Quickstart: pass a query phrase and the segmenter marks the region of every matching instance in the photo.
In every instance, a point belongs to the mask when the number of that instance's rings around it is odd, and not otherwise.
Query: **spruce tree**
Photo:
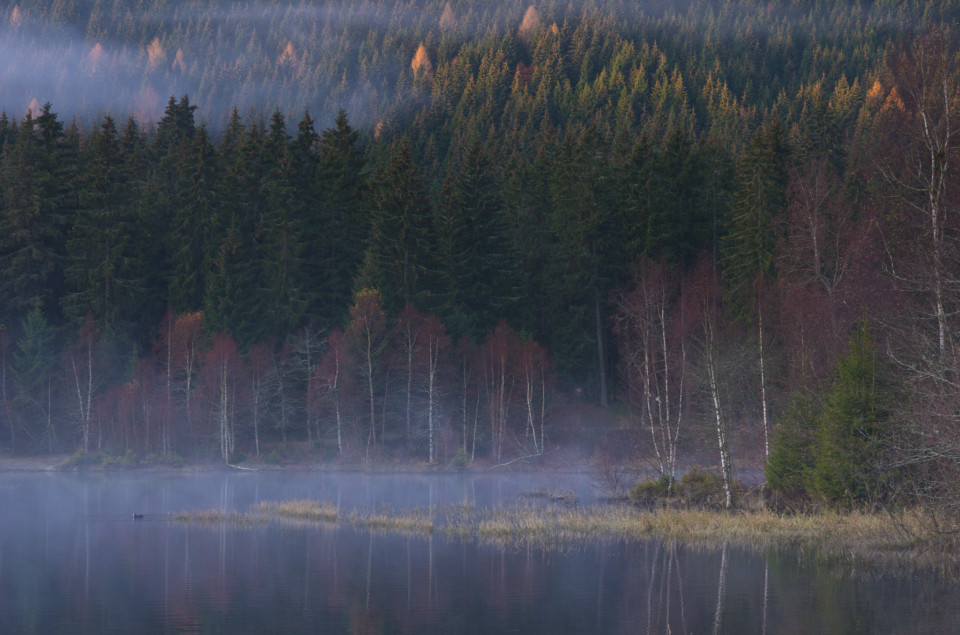
[[[215,229],[220,226],[218,193],[219,181],[215,150],[209,141],[205,128],[200,126],[191,140],[178,149],[175,196],[172,201],[173,209],[172,226],[167,230],[171,236],[170,244],[171,262],[168,301],[178,314],[194,312],[201,309],[206,286],[206,276],[210,269],[214,250],[212,246]]]
[[[742,320],[756,324],[760,379],[761,423],[764,442],[765,457],[769,455],[769,425],[767,385],[767,347],[764,316],[769,312],[767,289],[775,275],[775,251],[777,240],[777,220],[786,208],[786,194],[787,178],[786,168],[787,150],[779,121],[774,119],[763,126],[757,133],[739,167],[736,180],[736,187],[725,220],[727,234],[723,242],[721,260],[724,276],[727,281],[729,307]]]
[[[293,332],[301,323],[304,313],[304,287],[306,283],[303,277],[302,256],[305,246],[303,240],[303,225],[297,213],[293,177],[294,171],[289,137],[286,131],[284,116],[276,109],[271,119],[264,149],[264,163],[261,189],[264,205],[262,213],[263,241],[261,251],[261,264],[265,296],[273,309],[267,333],[281,338]]]
[[[832,502],[844,505],[879,502],[885,496],[894,476],[881,468],[880,462],[884,439],[890,425],[893,390],[889,371],[875,349],[871,329],[865,322],[861,322],[851,337],[848,349],[838,360],[832,389],[826,397],[817,432],[815,450],[816,455],[810,481],[813,490]]]
[[[3,319],[15,323],[23,319],[32,308],[40,308],[46,316],[55,318],[59,315],[63,284],[66,234],[64,211],[71,209],[66,198],[69,193],[60,178],[75,166],[60,162],[60,142],[55,116],[49,113],[43,133],[29,112],[20,125],[15,143],[6,146],[0,166],[0,191],[3,195],[0,244],[0,291],[4,296]]]
[[[360,283],[366,287],[382,289],[384,309],[396,314],[407,304],[420,304],[423,287],[422,278],[426,257],[430,209],[419,170],[413,159],[408,138],[404,138],[395,144],[372,176],[368,203],[371,216],[371,229]]]
[[[321,325],[340,325],[345,318],[353,297],[353,283],[359,272],[364,259],[364,248],[370,232],[370,211],[364,200],[366,181],[364,152],[359,144],[358,133],[350,126],[344,111],[340,110],[333,127],[323,130],[319,139],[315,184],[318,189],[317,207],[311,208],[305,224],[307,249],[304,266],[308,280],[313,281],[308,312]]]
[[[89,314],[103,331],[110,331],[120,317],[124,294],[129,295],[128,280],[128,243],[132,230],[132,211],[128,194],[129,182],[127,166],[124,162],[117,130],[113,119],[108,115],[90,137],[88,147],[84,154],[84,169],[80,180],[79,209],[72,226],[68,243],[68,275],[71,290],[64,300],[65,312],[79,323]]]
[[[430,308],[438,312],[455,336],[467,334],[477,340],[500,319],[508,317],[517,294],[517,275],[511,262],[508,249],[505,212],[495,178],[494,163],[475,137],[468,141],[458,160],[454,160],[441,189],[441,201],[433,218],[432,238],[434,247],[427,274],[431,294]]]

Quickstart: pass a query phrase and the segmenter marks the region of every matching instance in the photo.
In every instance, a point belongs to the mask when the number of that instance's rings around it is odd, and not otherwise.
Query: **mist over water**
[[[297,527],[180,524],[163,519],[169,511],[215,508],[241,510],[257,501],[308,497],[349,506],[418,506],[465,502],[481,505],[509,505],[534,488],[573,489],[585,499],[592,489],[585,477],[546,475],[358,475],[282,471],[274,473],[141,474],[110,476],[95,474],[0,474],[0,604],[3,608],[2,632],[32,633],[155,632],[305,632],[448,633],[535,632],[570,633],[685,632],[771,633],[792,632],[956,632],[960,619],[953,587],[936,581],[863,571],[855,576],[816,560],[815,554],[761,553],[730,547],[707,549],[655,541],[628,542],[601,540],[556,551],[507,548],[431,536],[363,531],[330,524]],[[133,520],[132,513],[145,513],[144,520]]]

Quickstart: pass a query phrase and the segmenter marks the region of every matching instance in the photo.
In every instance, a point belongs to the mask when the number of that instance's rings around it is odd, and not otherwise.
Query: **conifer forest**
[[[329,461],[503,462],[580,447],[582,456],[644,461],[669,479],[693,458],[726,474],[747,464],[764,468],[768,485],[846,505],[906,498],[957,510],[960,490],[960,2],[703,0],[486,2],[475,0],[215,2],[204,0],[0,0],[0,451],[13,454],[101,452],[153,461],[260,458],[296,447]],[[603,424],[570,417],[571,411],[604,414]]]

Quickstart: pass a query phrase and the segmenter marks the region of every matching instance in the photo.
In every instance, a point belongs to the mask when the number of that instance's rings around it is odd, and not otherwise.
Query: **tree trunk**
[[[370,430],[367,445],[367,454],[369,454],[370,443],[376,444],[375,407],[375,401],[373,381],[372,358],[372,336],[368,330],[367,335],[366,350],[367,376],[369,400],[370,420]]]
[[[600,395],[600,405],[606,409],[609,405],[607,383],[605,349],[600,297],[598,295],[595,299],[595,311],[596,333],[599,369]]]
[[[707,337],[706,346],[708,379],[712,405],[714,411],[725,497],[725,507],[729,509],[732,505],[732,469],[727,442],[727,433],[721,405],[716,345],[713,329],[713,325],[707,317],[704,324]]]
[[[764,455],[765,463],[769,458],[769,451],[770,453],[769,441],[768,408],[765,375],[765,360],[763,322],[762,304],[758,299],[758,333],[759,343],[761,394],[762,418],[762,422],[764,442]]]

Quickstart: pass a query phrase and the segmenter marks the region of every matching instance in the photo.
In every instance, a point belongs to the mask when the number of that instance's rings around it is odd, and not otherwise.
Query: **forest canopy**
[[[798,3],[794,2],[498,3],[477,2],[341,3],[77,2],[0,3],[0,106],[1,445],[14,452],[110,449],[140,455],[234,456],[292,440],[334,455],[406,454],[433,462],[543,454],[552,444],[581,443],[589,454],[624,448],[655,459],[661,474],[673,478],[680,452],[729,469],[731,462],[773,466],[772,482],[833,498],[881,500],[893,489],[877,470],[908,474],[918,496],[942,496],[957,467],[955,315],[958,304],[957,116],[960,88],[956,2]],[[561,405],[598,404],[616,424],[586,429],[565,416]],[[858,465],[828,478],[823,457],[841,451]]]

